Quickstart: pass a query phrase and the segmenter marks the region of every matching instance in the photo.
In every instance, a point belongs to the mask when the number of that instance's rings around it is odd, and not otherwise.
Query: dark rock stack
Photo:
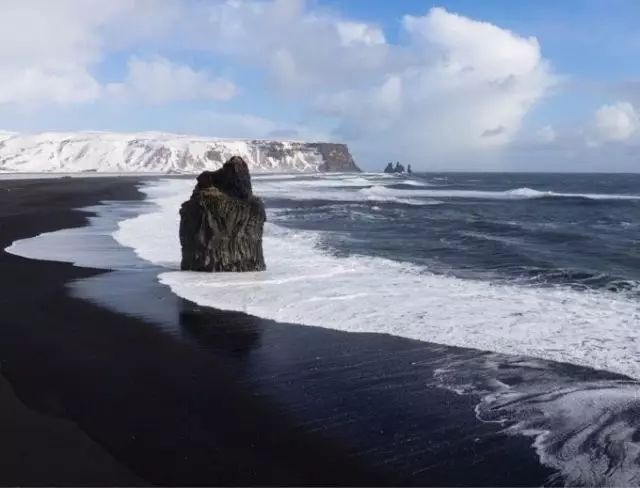
[[[196,186],[189,200],[183,203],[180,210],[180,240],[182,248],[181,270],[197,271],[261,271],[266,269],[262,246],[263,227],[266,217],[263,201],[252,194],[251,180],[247,165],[241,157],[232,157],[217,171],[205,171],[198,176]]]
[[[403,165],[396,161],[395,168],[392,162],[389,162],[387,166],[385,167],[384,172],[385,173],[405,173],[405,169]],[[410,164],[409,167],[410,169]]]

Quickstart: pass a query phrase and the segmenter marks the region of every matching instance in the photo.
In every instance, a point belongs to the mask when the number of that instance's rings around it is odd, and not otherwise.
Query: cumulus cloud
[[[535,39],[525,39],[491,24],[479,22],[436,8],[423,17],[405,17],[403,24],[411,39],[411,57],[407,65],[396,71],[383,82],[365,92],[351,92],[348,96],[349,103],[342,105],[340,132],[347,134],[360,131],[363,137],[381,140],[419,161],[428,158],[466,158],[475,151],[499,147],[509,142],[519,129],[523,118],[532,106],[541,99],[554,81]]]
[[[102,24],[118,14],[118,8],[107,2],[88,2],[87,8],[78,9],[78,3],[69,1],[51,2],[34,0],[3,5],[0,17],[0,103],[18,102],[23,103],[50,101],[61,103],[83,102],[96,98],[100,92],[99,85],[86,68],[99,58],[101,41],[97,32]]]
[[[124,82],[110,84],[106,87],[110,94],[129,100],[141,101],[154,104],[161,104],[179,101],[204,100],[214,100],[223,101],[231,99],[236,93],[236,86],[230,81],[224,78],[214,76],[206,70],[195,70],[188,66],[174,63],[164,58],[159,57],[149,61],[133,58],[128,63],[128,74]]]
[[[145,61],[134,58],[129,62],[127,80],[105,86],[94,74],[95,68],[111,51],[141,45],[146,41],[157,42],[184,12],[174,0],[159,2],[151,0],[55,0],[31,0],[3,6],[0,18],[0,104],[19,104],[33,106],[44,104],[73,104],[95,101],[108,94],[119,93],[154,103],[160,103],[197,98],[223,100],[231,98],[236,93],[233,83],[186,66],[173,64],[163,58]]]
[[[152,35],[152,30],[144,27],[159,28],[163,16],[174,4],[169,0],[161,5],[150,0],[88,0],[80,2],[73,0],[30,0],[3,5],[0,17],[0,103],[33,104],[51,103],[68,104],[93,101],[102,95],[102,86],[92,73],[92,67],[102,59],[110,44],[115,44],[115,39],[140,39],[145,35]],[[135,26],[128,21],[132,17],[144,19]],[[117,26],[118,37],[111,35]]]
[[[311,10],[304,0],[242,1],[229,0],[208,6],[207,22],[193,29],[195,37],[202,47],[266,69],[274,88],[289,96],[308,96],[311,90],[335,89],[383,71],[388,58],[388,48],[383,31],[374,24],[343,19],[332,13],[323,13]]]
[[[277,0],[272,2],[224,2],[211,8],[210,18],[214,49],[263,65],[280,94],[293,97],[300,93],[315,113],[334,119],[336,137],[348,141],[366,157],[375,154],[383,159],[391,154],[412,159],[418,164],[427,159],[467,158],[474,152],[499,148],[511,141],[531,107],[545,95],[555,80],[535,38],[526,38],[486,22],[477,21],[435,7],[423,16],[405,16],[402,21],[403,36],[408,42],[401,44],[389,43],[380,28],[373,24],[349,21],[335,15],[312,12],[301,0]]]
[[[627,102],[617,102],[617,103],[600,107],[595,113],[594,118],[592,136],[592,142],[596,143],[603,142],[619,142],[628,140],[640,131],[640,116],[631,103]]]

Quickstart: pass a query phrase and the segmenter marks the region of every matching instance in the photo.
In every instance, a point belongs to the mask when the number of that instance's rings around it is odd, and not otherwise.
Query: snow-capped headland
[[[231,156],[241,156],[247,163],[252,172],[302,172],[359,171],[346,145],[334,143],[257,140],[233,140],[161,133],[137,133],[133,134],[98,132],[20,134],[0,131],[0,172],[26,172],[30,173],[53,172],[98,172],[119,173],[124,172],[191,173],[217,169]]]

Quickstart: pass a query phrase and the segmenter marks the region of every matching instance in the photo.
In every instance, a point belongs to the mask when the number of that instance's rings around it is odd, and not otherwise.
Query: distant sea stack
[[[406,172],[404,166],[398,162],[396,162],[395,167],[392,162],[389,162],[387,166],[385,167],[384,172],[385,173],[399,173],[401,174]],[[410,164],[408,167],[408,173],[412,173]]]
[[[198,176],[196,186],[189,200],[183,203],[180,210],[181,217],[179,234],[182,251],[181,269],[196,271],[261,271],[266,269],[262,245],[263,228],[266,217],[264,205],[261,199],[253,195],[249,169],[245,161],[240,157],[235,156],[230,159],[217,171],[205,171]]]
[[[203,171],[219,169],[231,156],[241,156],[252,172],[325,172],[329,171],[350,172],[359,171],[346,145],[334,143],[258,140],[234,140],[160,133],[125,134],[101,132],[52,133],[26,134],[0,132],[0,171],[17,172],[146,172],[198,174]]]

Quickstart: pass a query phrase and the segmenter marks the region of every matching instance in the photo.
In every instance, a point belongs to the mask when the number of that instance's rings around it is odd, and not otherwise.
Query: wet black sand
[[[70,295],[66,284],[106,274],[100,271],[74,267],[69,264],[28,260],[1,252],[0,257],[0,374],[0,426],[11,435],[0,434],[0,485],[116,485],[141,484],[178,485],[541,485],[552,472],[539,465],[530,439],[501,435],[496,425],[477,422],[473,412],[475,399],[433,387],[432,368],[455,350],[384,335],[349,333],[285,324],[200,307],[172,295],[148,274],[148,287],[124,273],[104,282],[110,287],[160,310],[177,333],[168,333],[152,321],[115,312]],[[0,181],[0,246],[2,250],[14,240],[53,230],[85,224],[85,214],[72,209],[107,199],[137,199],[135,179],[91,179]]]

